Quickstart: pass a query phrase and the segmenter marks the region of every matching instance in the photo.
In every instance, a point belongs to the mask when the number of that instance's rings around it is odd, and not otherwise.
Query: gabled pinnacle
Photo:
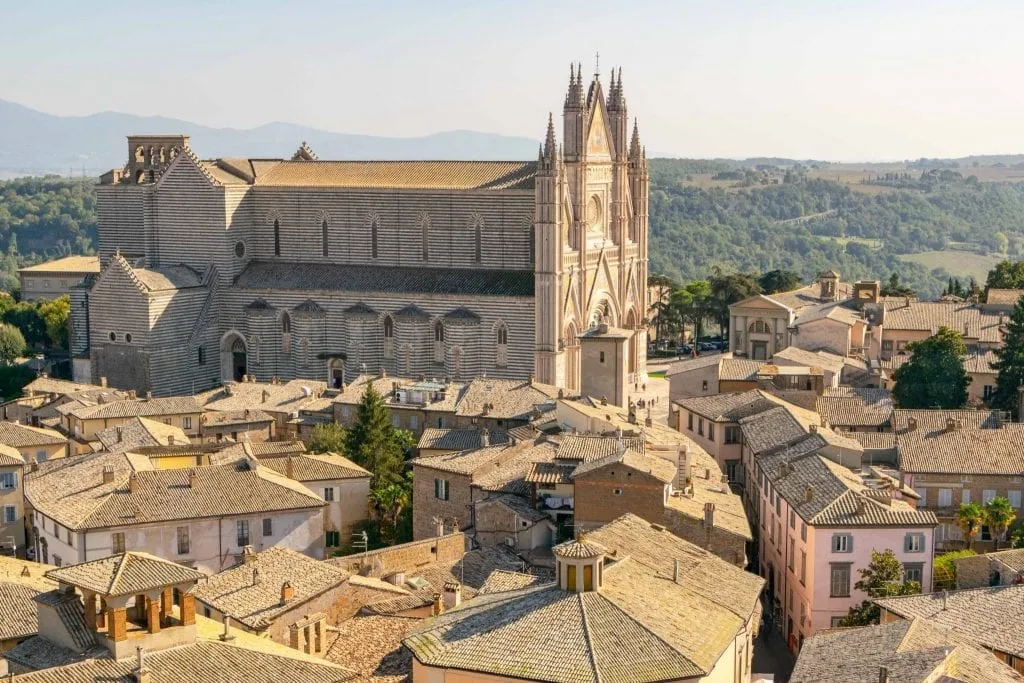
[[[638,122],[635,117],[629,153],[630,157],[634,158],[638,157],[641,151],[640,146],[640,142],[638,128]]]
[[[549,111],[549,118],[546,136],[543,151],[544,157],[551,159],[556,158],[557,150],[553,120],[553,116]]]
[[[571,109],[578,108],[582,100],[582,65],[580,64],[577,71],[573,64],[570,64],[570,77],[569,86],[565,100],[565,109]]]

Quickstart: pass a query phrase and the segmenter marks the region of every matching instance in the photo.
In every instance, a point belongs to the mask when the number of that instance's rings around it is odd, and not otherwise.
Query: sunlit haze
[[[612,66],[622,66],[628,103],[652,155],[747,157],[760,155],[837,160],[870,160],[1024,152],[1024,90],[1019,86],[1024,2],[861,1],[713,2],[537,2],[218,2],[187,0],[180,2],[6,2],[0,13],[0,98],[58,115],[82,115],[105,110],[180,118],[206,125],[245,128],[283,120],[338,132],[407,137],[460,128],[540,139],[549,110],[560,111],[570,61],[582,60],[585,74],[594,72],[597,51],[603,80]]]

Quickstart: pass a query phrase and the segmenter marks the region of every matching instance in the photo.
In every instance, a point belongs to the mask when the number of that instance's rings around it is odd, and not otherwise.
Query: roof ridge
[[[107,589],[109,595],[112,591],[113,587],[117,584],[126,565],[130,554],[126,552],[121,555],[119,562],[118,560],[117,568],[113,574],[108,584]]]
[[[588,648],[588,659],[594,676],[594,680],[600,683],[601,677],[597,661],[596,651],[591,637],[588,617],[585,605],[585,600],[582,594],[577,594],[575,597],[580,610],[581,617],[583,624],[583,635],[586,641]],[[611,604],[615,604],[599,593],[596,593],[598,597],[605,600]]]

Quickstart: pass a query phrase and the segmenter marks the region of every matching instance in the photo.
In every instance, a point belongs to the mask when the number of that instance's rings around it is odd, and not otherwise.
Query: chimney
[[[946,418],[946,427],[945,432],[951,432],[956,431],[957,427],[957,421],[951,417]]]
[[[443,603],[446,610],[460,605],[462,596],[461,591],[461,584],[457,582],[446,582],[444,585],[444,596]]]
[[[679,583],[679,560],[674,558],[673,565],[673,575],[672,579],[674,583]]]
[[[113,482],[115,472],[113,466],[109,465],[103,467],[102,474],[102,480],[104,484],[109,484]]]
[[[528,383],[530,387],[534,386],[535,382],[535,376],[531,374],[530,376],[529,374]]]
[[[171,446],[175,445],[175,439],[173,434],[169,434],[167,438],[167,446]]]
[[[816,424],[810,424],[809,427],[809,432],[812,434],[816,434],[818,430],[818,425]]]
[[[257,556],[252,545],[247,545],[242,548],[243,562],[245,564],[250,564],[256,561]]]
[[[226,642],[234,639],[234,635],[230,633],[230,625],[231,617],[225,614],[224,621],[224,626],[223,633],[219,636],[220,640]]]
[[[290,479],[295,479],[294,471],[294,467],[293,460],[292,456],[286,456],[286,470],[285,475]]]
[[[116,432],[116,440],[118,443],[122,442],[123,438],[123,434],[122,427],[118,426],[115,428]]]
[[[812,502],[814,494],[814,489],[812,485],[807,485],[805,492],[805,502]]]
[[[256,586],[260,584],[261,580],[260,579],[259,571],[258,567],[253,567],[252,574],[252,586]]]
[[[382,367],[381,369],[380,367],[380,376],[382,379],[387,377],[387,373],[386,369]]]
[[[490,437],[488,429],[485,428],[480,431],[480,441],[481,447],[485,448],[490,446]]]
[[[908,431],[915,431],[917,428],[917,419],[914,417],[908,417],[907,423],[907,427]]]
[[[233,383],[228,383],[223,386],[225,396],[233,396]]]
[[[153,397],[152,391],[146,391],[145,393],[145,397],[147,400],[151,400]]]
[[[862,498],[858,498],[856,506],[856,515],[863,516],[866,512],[866,501]]]
[[[878,683],[889,683],[889,673],[888,668],[884,666],[880,666],[879,669]]]
[[[197,481],[198,473],[196,469],[190,469],[188,473],[188,488],[193,489],[197,487]]]
[[[653,425],[653,421],[650,415],[648,415],[645,419],[645,426],[648,427],[652,427]]]
[[[704,503],[704,520],[705,528],[709,530],[713,528],[714,518],[715,504],[710,502]]]
[[[444,603],[442,599],[442,595],[439,593],[435,593],[433,597],[433,603],[431,612],[432,616],[438,616],[444,613]]]
[[[705,468],[705,479],[709,481],[710,481],[711,477],[711,469],[709,468]]]
[[[107,383],[107,377],[105,376],[101,376],[100,379],[100,387],[105,388],[108,386]]]
[[[268,400],[270,396],[270,394],[268,390],[264,389],[262,392],[262,403],[267,403]]]
[[[608,401],[606,396],[602,395],[601,400],[601,405],[607,405]]]
[[[132,390],[128,390],[127,394],[127,398],[133,400],[137,398],[137,394],[135,390],[133,388]]]
[[[942,607],[943,611],[947,610],[948,600],[948,590],[944,589],[942,596]]]
[[[963,335],[965,338],[969,336],[969,328],[968,323],[965,322],[963,328]]]
[[[133,677],[136,683],[150,683],[151,679],[151,671],[145,666],[144,657],[144,650],[141,646],[136,648],[137,656],[137,668],[133,673]]]
[[[286,581],[281,585],[281,605],[285,605],[293,599],[294,595],[294,590],[290,582]]]
[[[128,483],[129,493],[137,493],[139,489],[138,478],[134,471],[130,473]]]

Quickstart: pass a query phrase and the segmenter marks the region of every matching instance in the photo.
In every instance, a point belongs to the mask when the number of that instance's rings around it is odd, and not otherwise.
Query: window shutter
[[[847,534],[847,552],[852,553],[854,549],[853,546],[854,542],[854,538],[851,534]]]
[[[909,552],[912,547],[912,534],[905,534],[904,549],[905,552]]]

